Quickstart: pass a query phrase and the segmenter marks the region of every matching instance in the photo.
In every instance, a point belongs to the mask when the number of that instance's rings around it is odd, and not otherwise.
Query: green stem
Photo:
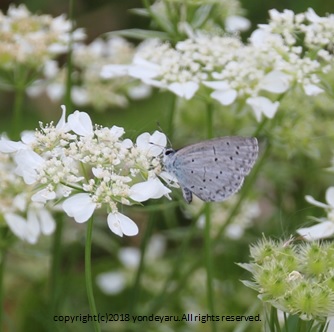
[[[61,281],[61,246],[62,240],[63,222],[63,218],[60,214],[57,221],[56,230],[54,234],[52,252],[52,261],[50,281],[50,289],[51,295],[50,293],[51,313],[53,314],[58,312],[58,307],[59,293]]]
[[[175,94],[171,94],[172,96],[171,95],[172,100],[170,110],[168,115],[167,132],[169,139],[172,140],[174,131],[174,122],[175,112],[176,108],[177,98]]]
[[[213,137],[213,120],[214,104],[210,102],[209,103],[207,107],[206,119],[207,123],[207,138],[210,139]]]
[[[73,33],[74,27],[73,25],[72,30],[72,31],[70,35],[69,48],[67,56],[66,67],[66,89],[64,98],[64,102],[66,106],[67,114],[68,114],[72,113],[73,109],[72,98],[71,99],[72,83],[72,73],[73,69],[72,58],[73,36]],[[70,0],[69,3],[69,12],[68,16],[70,21],[73,22],[74,1]]]
[[[212,248],[211,229],[211,203],[205,203],[205,260],[207,280],[207,298],[209,311],[211,315],[215,315],[214,295],[213,286],[214,269],[213,260]],[[213,109],[214,103],[208,103],[207,112],[207,138],[209,139],[213,137],[213,115],[214,107]],[[215,322],[212,322],[212,332],[216,331],[216,327]]]
[[[214,274],[212,249],[211,230],[211,204],[206,202],[205,207],[205,220],[206,218],[204,234],[205,238],[205,260],[207,279],[207,298],[210,315],[215,315],[214,297],[213,286],[213,280]],[[212,331],[216,331],[215,325],[213,321],[212,327]]]
[[[178,254],[174,264],[173,265],[173,269],[166,280],[164,285],[161,291],[155,298],[148,312],[149,314],[155,313],[168,302],[170,298],[172,298],[174,293],[168,293],[168,291],[175,282],[175,280],[179,280],[176,292],[177,290],[181,290],[186,286],[184,286],[188,279],[184,277],[184,284],[179,279],[179,272],[184,265],[185,254],[189,252],[189,247],[190,243],[197,231],[197,225],[193,222],[189,230],[188,230],[183,238],[180,248],[177,250]]]
[[[14,109],[14,113],[12,127],[12,134],[15,139],[19,138],[19,133],[21,129],[22,121],[22,109],[24,97],[25,90],[25,86],[20,83],[18,83],[15,88],[15,96]]]
[[[5,326],[3,325],[3,321],[4,301],[4,284],[3,286],[4,280],[5,267],[6,259],[6,255],[7,251],[5,247],[3,247],[1,248],[0,257],[0,326]]]
[[[95,332],[101,332],[99,322],[95,319],[98,317],[93,291],[92,273],[91,268],[91,246],[92,242],[93,220],[93,215],[89,220],[88,222],[86,235],[85,254],[85,272],[86,288],[89,304],[91,314],[94,318],[93,323]]]
[[[128,309],[130,316],[131,316],[136,313],[134,311],[136,307],[140,293],[140,282],[144,269],[145,254],[152,232],[154,224],[154,218],[155,214],[151,212],[149,219],[147,227],[145,231],[143,239],[141,243],[140,249],[141,255],[140,262],[138,267],[135,279],[132,289],[131,299],[129,302],[129,311]]]

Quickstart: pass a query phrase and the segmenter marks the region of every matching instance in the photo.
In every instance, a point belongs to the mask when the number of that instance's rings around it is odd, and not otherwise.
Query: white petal
[[[269,118],[273,118],[278,108],[279,104],[279,102],[277,101],[273,103],[272,101],[267,98],[260,96],[259,97],[249,98],[247,99],[246,103],[251,106],[253,110],[258,121],[260,121],[263,114]]]
[[[318,16],[312,8],[308,8],[307,13],[306,11],[305,15],[307,19],[308,20],[313,23],[316,23],[321,22],[322,18]]]
[[[331,207],[334,208],[334,187],[329,187],[326,192],[326,200]]]
[[[319,94],[323,92],[324,92],[324,90],[318,86],[316,85],[311,84],[307,84],[303,86],[304,90],[306,94],[306,95],[310,96],[314,96]]]
[[[15,235],[21,239],[25,240],[25,237],[27,230],[26,220],[22,217],[18,215],[11,213],[7,213],[3,215],[5,219],[7,224],[11,230]]]
[[[36,213],[37,212],[32,209],[29,209],[27,213],[27,232],[26,237],[27,241],[31,243],[35,243],[36,242],[41,231],[40,224]]]
[[[133,147],[133,143],[130,139],[126,139],[121,142],[122,147],[126,149],[131,149],[129,148]]]
[[[84,112],[75,111],[74,113],[69,115],[68,118],[68,122],[71,129],[73,131],[77,134],[82,136],[86,136],[93,135],[93,127],[92,122],[88,114]]]
[[[141,134],[137,137],[136,142],[137,147],[141,149],[142,150],[146,150],[148,148],[148,144],[151,136],[149,133],[146,132]]]
[[[223,81],[207,81],[203,82],[203,86],[204,85],[211,88],[215,90],[221,90],[219,91],[228,90],[230,89],[230,85],[227,82]]]
[[[22,150],[18,151],[14,158],[15,161],[18,166],[17,167],[15,171],[16,173],[24,178],[25,183],[30,184],[32,184],[36,182],[37,178],[37,174],[36,170],[40,168],[44,163],[45,162],[43,158],[33,151],[29,150]]]
[[[146,153],[152,156],[158,156],[163,150],[166,143],[163,136],[164,134],[161,133],[156,131],[153,135],[151,135],[147,132],[143,133],[137,137],[136,142],[137,148],[141,150],[144,153]],[[164,146],[160,146],[159,142],[160,143],[165,144]]]
[[[0,152],[5,153],[11,153],[16,152],[23,149],[27,149],[29,147],[27,146],[21,142],[19,142],[11,141],[7,139],[1,138],[0,141]]]
[[[43,72],[47,79],[53,78],[59,73],[59,69],[57,61],[51,60],[47,60],[44,65]]]
[[[49,190],[45,188],[35,193],[31,198],[31,200],[34,202],[38,202],[43,203],[45,204],[48,200],[52,200],[56,198],[56,193],[53,191],[49,191]]]
[[[128,75],[129,69],[129,65],[109,64],[111,65],[104,65],[101,70],[100,75],[101,78],[105,79],[109,79]]]
[[[85,88],[76,86],[73,86],[71,92],[71,97],[72,99],[75,104],[80,106],[87,105],[89,101],[89,96],[87,91]]]
[[[138,78],[142,80],[150,79],[154,78],[158,76],[160,72],[160,66],[151,62],[148,61],[138,56],[134,56],[136,57],[133,60],[133,65],[129,66],[129,69],[128,74],[133,77]]]
[[[334,234],[334,223],[330,221],[325,221],[310,227],[298,229],[297,232],[299,234],[309,241],[322,239],[330,237]]]
[[[288,90],[290,86],[291,78],[292,77],[279,71],[273,71],[269,73],[261,80],[260,85],[260,89],[275,93],[283,93]]]
[[[81,223],[87,221],[92,215],[96,207],[96,203],[93,203],[89,194],[84,193],[80,193],[70,197],[63,202],[62,207],[68,216],[73,217],[74,217],[75,221],[79,223]]]
[[[231,32],[245,31],[249,29],[251,25],[250,21],[244,17],[240,16],[228,16],[225,21],[225,23],[226,31]]]
[[[165,147],[167,143],[167,139],[165,134],[164,134],[159,131],[155,131],[152,135],[150,139],[150,142],[160,146],[163,147]]]
[[[310,195],[306,195],[305,198],[306,201],[313,205],[323,208],[326,208],[324,209],[331,207],[328,205],[323,203],[316,200],[311,196]]]
[[[230,90],[220,91],[220,90],[212,92],[210,96],[214,99],[218,101],[223,105],[228,105],[232,104],[235,100],[237,96],[237,94],[236,90],[228,89]]]
[[[13,206],[19,210],[19,211],[24,212],[26,210],[27,206],[27,195],[23,193],[20,194],[15,196],[12,202]]]
[[[153,156],[157,156],[161,154],[164,150],[165,147],[167,143],[167,140],[166,135],[158,131],[155,131],[150,137],[147,147],[149,154]]]
[[[116,234],[122,237],[123,235],[132,236],[138,234],[138,228],[136,224],[129,218],[126,216],[122,214],[117,212],[118,213],[112,213],[108,214],[108,216],[107,220],[109,228]]]
[[[187,100],[191,99],[195,94],[199,87],[199,84],[194,82],[187,82],[183,83],[175,82],[168,86],[168,89],[177,95],[186,99]]]
[[[117,139],[121,137],[125,132],[124,128],[122,127],[120,127],[113,125],[111,129],[110,130],[111,135]]]
[[[129,197],[134,200],[138,202],[142,202],[147,200],[151,198],[156,199],[160,198],[165,195],[166,195],[172,191],[166,187],[157,179],[151,179],[149,180],[144,182],[138,183],[134,185],[130,188],[130,192]]]
[[[65,88],[63,84],[57,83],[50,83],[52,84],[48,84],[46,88],[46,92],[49,97],[52,101],[58,101],[63,97],[65,92]]]
[[[129,87],[128,92],[128,96],[132,99],[136,100],[140,100],[146,98],[150,96],[152,92],[152,88],[149,85],[145,84],[141,84],[131,87]]]
[[[96,279],[96,283],[105,294],[110,295],[117,294],[121,292],[125,287],[125,283],[126,279],[122,272],[107,272],[106,273],[102,273],[97,276]]]
[[[35,142],[36,140],[35,133],[32,131],[23,131],[21,134],[21,140],[24,144],[29,145]]]
[[[119,259],[125,267],[130,268],[137,268],[140,262],[141,253],[139,249],[135,247],[126,247],[120,249],[118,255]]]
[[[56,225],[54,220],[51,214],[48,210],[42,208],[42,209],[39,210],[39,217],[41,229],[41,232],[46,235],[49,235],[53,233]]]

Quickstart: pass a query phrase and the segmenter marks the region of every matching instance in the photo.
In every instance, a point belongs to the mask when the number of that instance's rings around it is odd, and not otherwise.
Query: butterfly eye
[[[167,155],[171,154],[175,152],[173,149],[167,149],[166,148],[165,155]]]

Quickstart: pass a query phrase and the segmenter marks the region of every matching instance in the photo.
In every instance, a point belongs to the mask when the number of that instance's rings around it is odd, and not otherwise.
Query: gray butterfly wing
[[[204,201],[223,201],[239,190],[243,183],[245,176],[249,173],[257,158],[258,154],[258,144],[256,138],[232,137],[224,137],[210,140],[191,145],[176,151],[173,157],[173,163],[169,165],[177,179],[182,189],[185,200],[190,203],[192,199],[192,193]]]

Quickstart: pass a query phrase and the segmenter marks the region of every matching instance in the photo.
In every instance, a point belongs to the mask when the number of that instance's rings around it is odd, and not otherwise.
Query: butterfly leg
[[[183,196],[187,203],[190,204],[192,201],[192,193],[189,189],[185,187],[181,187]]]

